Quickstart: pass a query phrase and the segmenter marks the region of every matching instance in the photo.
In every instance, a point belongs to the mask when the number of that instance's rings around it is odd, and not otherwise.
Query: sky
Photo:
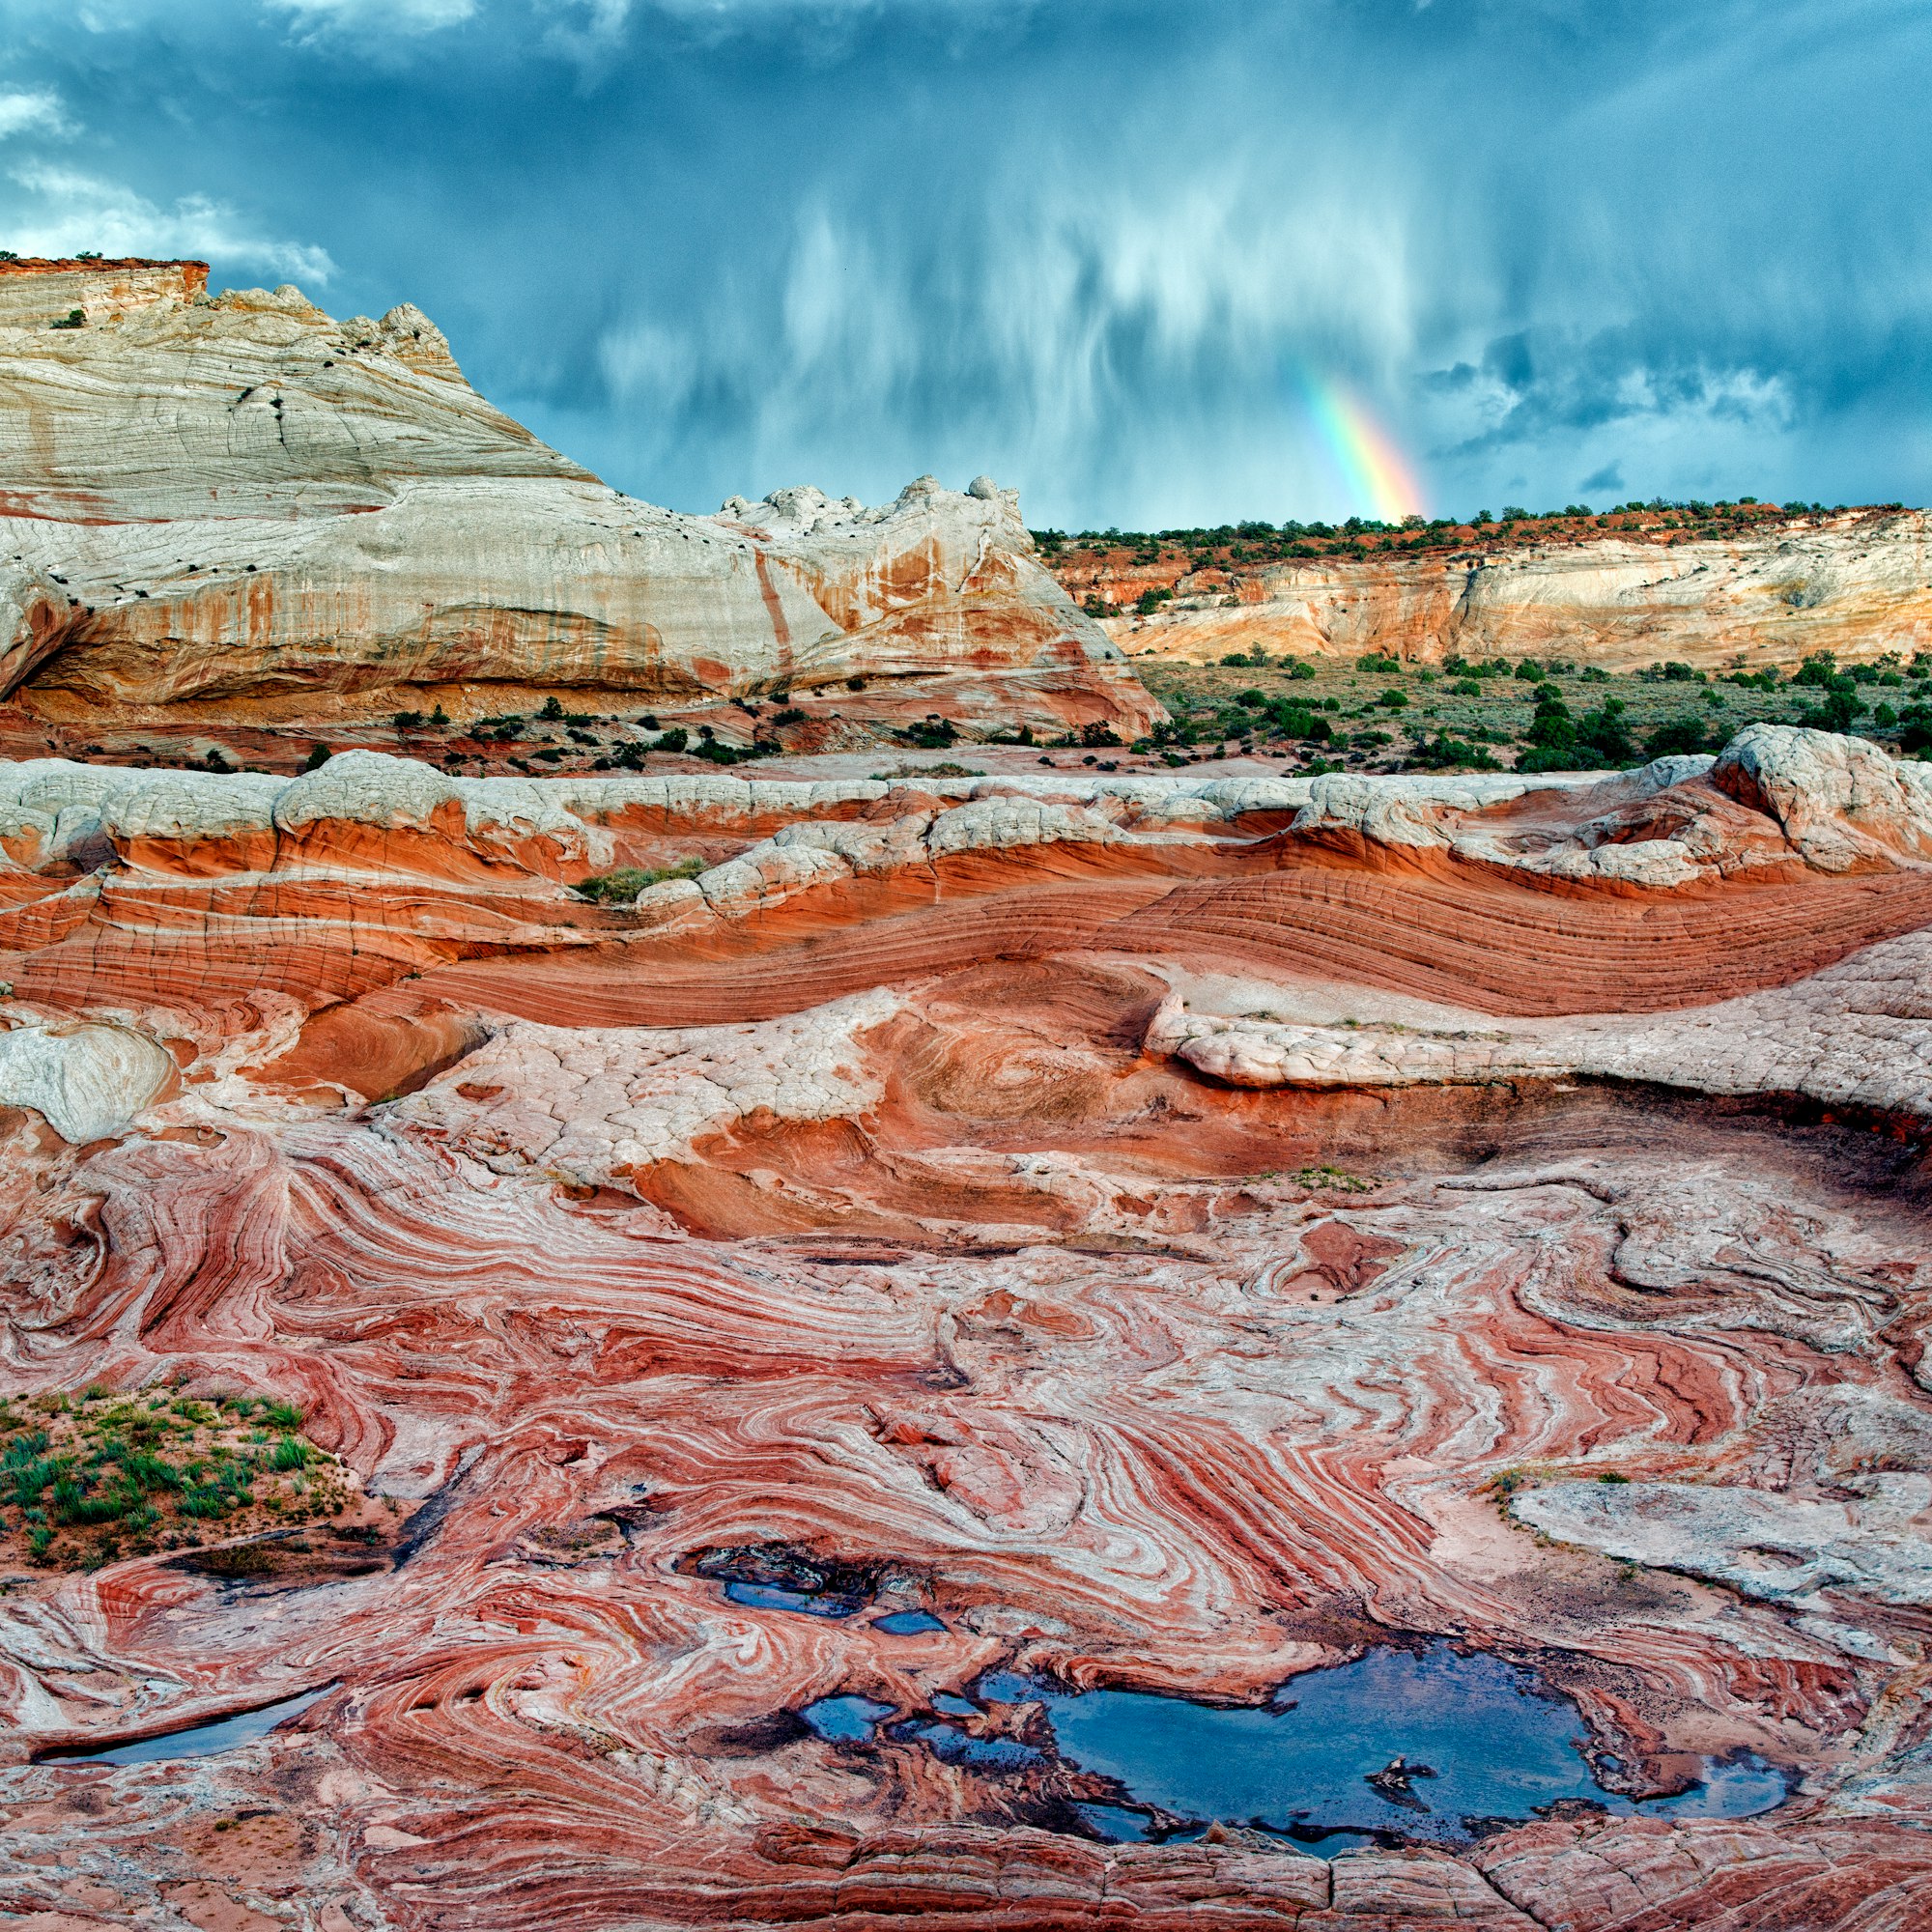
[[[338,316],[413,301],[439,322],[478,389],[620,489],[687,511],[801,482],[880,502],[920,473],[1016,486],[1034,526],[1150,528],[1686,497],[1926,502],[1932,492],[1932,0],[0,0],[0,247],[206,257],[216,286],[295,284]]]

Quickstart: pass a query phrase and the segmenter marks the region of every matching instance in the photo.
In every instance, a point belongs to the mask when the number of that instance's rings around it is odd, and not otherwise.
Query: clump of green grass
[[[221,1396],[207,1401],[177,1393],[135,1397],[92,1384],[79,1395],[0,1396],[0,1560],[14,1536],[24,1557],[42,1565],[94,1568],[124,1553],[151,1553],[166,1533],[170,1547],[200,1544],[218,1525],[245,1529],[251,1520],[302,1520],[342,1510],[349,1499],[339,1464],[300,1435],[304,1411],[293,1401]],[[97,1533],[84,1545],[76,1537],[85,1530]]]
[[[1378,1179],[1360,1176],[1326,1164],[1302,1168],[1288,1177],[1297,1185],[1309,1191],[1323,1191],[1352,1193],[1373,1192],[1382,1184]]]
[[[629,903],[650,887],[668,880],[695,878],[708,867],[700,857],[692,856],[676,860],[667,867],[650,868],[625,867],[582,880],[574,889],[579,895],[599,903],[611,904]]]

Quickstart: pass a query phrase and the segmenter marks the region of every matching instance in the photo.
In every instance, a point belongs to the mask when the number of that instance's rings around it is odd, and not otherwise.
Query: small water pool
[[[42,1762],[61,1764],[92,1764],[122,1765],[218,1754],[256,1741],[319,1700],[333,1686],[328,1686],[213,1722],[149,1737],[129,1744],[99,1750],[49,1753]]]
[[[1709,1764],[1702,1783],[1671,1799],[1635,1804],[1603,1789],[1582,1753],[1584,1730],[1574,1703],[1545,1690],[1531,1671],[1484,1654],[1464,1655],[1440,1642],[1419,1652],[1379,1648],[1348,1664],[1293,1678],[1269,1707],[1227,1710],[1171,1697],[1118,1690],[1063,1691],[1009,1673],[991,1673],[975,1687],[983,1701],[1043,1703],[1063,1761],[1119,1780],[1130,1806],[1085,1806],[1090,1827],[1104,1836],[1141,1837],[1148,1824],[1133,1803],[1194,1820],[1258,1825],[1329,1852],[1378,1832],[1448,1842],[1467,1840],[1470,1820],[1525,1819],[1562,1799],[1586,1799],[1618,1815],[1741,1816],[1771,1809],[1788,1794],[1780,1773],[1749,1757]],[[1402,1758],[1411,1775],[1375,1787],[1366,1780]]]
[[[799,1714],[807,1724],[818,1737],[831,1742],[868,1742],[880,1720],[892,1715],[894,1706],[854,1693],[844,1693],[822,1698],[803,1707]]]
[[[853,1595],[790,1587],[780,1584],[734,1579],[724,1582],[724,1594],[727,1601],[748,1607],[770,1608],[828,1619],[849,1618],[864,1606],[864,1599]]]
[[[873,1628],[891,1635],[910,1635],[947,1631],[948,1627],[939,1617],[923,1609],[889,1612],[872,1620]]]

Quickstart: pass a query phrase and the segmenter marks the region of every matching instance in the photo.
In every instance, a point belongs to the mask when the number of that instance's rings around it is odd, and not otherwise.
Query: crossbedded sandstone
[[[869,677],[914,719],[932,711],[1060,730],[1093,724],[1135,736],[1162,715],[1104,636],[1039,565],[1013,496],[981,477],[961,493],[922,477],[878,508],[796,488],[694,518],[631,499],[545,444],[472,391],[436,325],[409,303],[376,318],[331,319],[292,286],[207,295],[205,264],[0,264],[0,697],[16,692],[75,719],[105,706],[177,731],[201,719],[363,717],[436,690],[472,716],[563,693],[631,704],[836,690]]]
[[[373,1500],[349,1565],[274,1549],[227,1577],[71,1526],[0,1598],[0,1816],[19,1848],[3,1909],[65,1927],[208,1905],[323,1926],[871,1924],[1419,1927],[1914,1926],[1932,1880],[1925,1675],[1932,1245],[1926,1240],[1932,815],[1919,769],[1819,734],[1757,731],[1719,756],[1570,780],[993,779],[468,781],[360,753],[291,781],[37,764],[0,769],[0,1371],[20,1394],[161,1383],[291,1402]],[[1790,1772],[1793,1797],[1757,1820],[1552,1816],[1455,1848],[1385,1845],[1315,1861],[1234,1822],[1197,1843],[1099,1845],[1076,1809],[1109,1787],[1051,1756],[1014,1772],[945,1762],[910,1738],[828,1744],[794,1715],[820,1696],[859,1693],[915,1718],[996,1667],[1240,1704],[1377,1641],[1428,1634],[1534,1662],[1577,1703],[1607,1779],[1633,1798],[1675,1788],[1697,1757],[1747,1748]],[[311,1691],[324,1694],[267,1740],[222,1756],[114,1768],[31,1761]],[[749,1549],[832,1568],[867,1607],[829,1617],[727,1591],[719,1558]],[[614,905],[577,884],[696,861]],[[895,1636],[872,1618],[918,1605],[945,1629]],[[1020,1736],[1025,1708],[991,1705],[971,1725]]]

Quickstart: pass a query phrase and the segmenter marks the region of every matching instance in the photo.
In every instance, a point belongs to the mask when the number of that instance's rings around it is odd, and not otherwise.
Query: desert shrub
[[[1492,771],[1500,769],[1498,762],[1486,749],[1465,742],[1446,731],[1432,740],[1425,734],[1419,738],[1407,760],[1409,764],[1427,770],[1463,769]]]
[[[1664,722],[1650,732],[1644,742],[1644,758],[1648,760],[1666,756],[1699,753],[1712,749],[1710,728],[1703,720],[1689,713]]]
[[[686,857],[667,867],[652,868],[625,867],[581,881],[574,889],[581,896],[608,904],[628,903],[648,888],[668,879],[693,878],[705,869],[705,861],[696,857]]]
[[[1899,749],[1904,753],[1916,755],[1932,750],[1932,702],[1919,701],[1907,706],[1900,715],[1898,730]]]
[[[1823,687],[1820,702],[1802,708],[1796,722],[1804,727],[1842,733],[1848,731],[1859,713],[1865,708],[1855,682],[1848,676],[1833,674]]]
[[[1627,766],[1635,760],[1635,747],[1623,717],[1627,707],[1621,699],[1608,698],[1603,706],[1586,712],[1577,724],[1577,744],[1579,752],[1586,754],[1590,763],[1613,767]]]

